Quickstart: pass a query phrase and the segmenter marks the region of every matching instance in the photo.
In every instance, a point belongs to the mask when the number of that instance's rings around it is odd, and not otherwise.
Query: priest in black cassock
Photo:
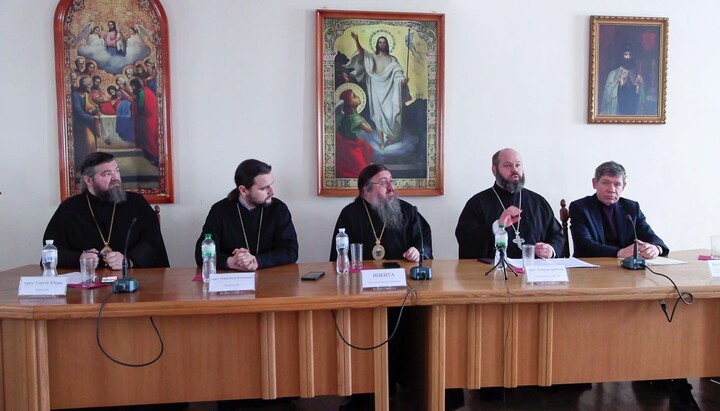
[[[373,164],[364,168],[360,173],[358,179],[358,195],[353,202],[342,209],[332,235],[330,261],[336,261],[335,236],[340,228],[344,228],[349,237],[350,243],[363,243],[363,260],[403,260],[415,262],[419,261],[421,248],[424,252],[424,258],[432,260],[432,239],[430,226],[414,206],[398,198],[394,188],[391,172],[384,165]],[[405,307],[394,337],[389,343],[389,379],[391,396],[395,388],[395,384],[407,385],[411,376],[408,366],[413,360],[409,348],[412,344],[409,336],[415,316],[411,307]],[[372,394],[355,394],[341,405],[340,409],[364,409],[372,406]],[[396,307],[389,307],[388,312],[388,334],[390,335],[398,320],[401,311]],[[461,394],[458,401],[462,402]]]
[[[83,192],[62,202],[50,220],[43,236],[44,240],[52,239],[58,250],[58,268],[79,268],[79,262],[82,257],[92,257],[102,259],[105,264],[116,271],[122,269],[123,253],[127,248],[128,266],[132,268],[168,267],[169,263],[157,215],[141,194],[124,191],[118,165],[113,155],[103,152],[93,152],[86,156],[81,165]],[[127,246],[125,242],[133,218],[137,219],[130,233]]]
[[[511,258],[520,258],[522,244],[534,244],[536,256],[540,258],[549,258],[561,256],[565,240],[562,234],[561,227],[547,201],[541,195],[524,188],[525,179],[521,156],[517,151],[507,148],[495,153],[492,158],[492,172],[496,180],[492,187],[473,196],[466,204],[459,218],[455,233],[459,246],[459,258],[493,258],[495,253],[494,233],[500,225],[504,225],[508,234],[507,256]]]
[[[336,261],[337,255],[334,240],[339,228],[344,228],[349,237],[350,243],[363,243],[363,260],[402,259],[415,262],[419,261],[421,245],[424,241],[424,258],[432,260],[432,242],[430,226],[414,206],[398,198],[394,189],[391,173],[384,165],[372,164],[363,169],[358,178],[358,197],[341,211],[334,229],[331,244],[330,261]],[[422,239],[419,231],[422,226]]]
[[[244,161],[237,167],[234,178],[236,187],[223,199],[214,204],[210,210],[195,248],[196,265],[202,266],[201,245],[205,234],[210,234],[216,246],[218,268],[242,271],[252,271],[296,262],[298,257],[298,244],[296,231],[293,224],[290,211],[285,203],[274,197],[272,167],[268,164],[252,158]]]

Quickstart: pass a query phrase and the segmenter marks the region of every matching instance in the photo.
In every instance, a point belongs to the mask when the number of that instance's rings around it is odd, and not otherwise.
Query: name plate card
[[[707,260],[710,271],[712,277],[720,277],[720,260]]]
[[[362,288],[405,288],[407,285],[405,269],[401,268],[393,268],[391,269],[375,269],[361,270],[361,276]]]
[[[569,282],[566,267],[559,265],[529,265],[525,267],[527,283],[565,283]]]
[[[208,291],[212,293],[227,293],[250,292],[255,292],[255,279],[256,275],[255,271],[250,273],[236,273],[210,274]]]
[[[20,280],[18,291],[18,296],[65,296],[67,291],[68,277],[56,277],[22,276]]]

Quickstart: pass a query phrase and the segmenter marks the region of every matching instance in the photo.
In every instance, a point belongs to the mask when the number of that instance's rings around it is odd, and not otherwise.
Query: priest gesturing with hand
[[[525,178],[522,159],[519,153],[514,149],[506,148],[495,153],[492,158],[492,172],[495,177],[495,182],[492,187],[473,196],[466,204],[459,218],[455,233],[459,247],[459,258],[492,258],[495,252],[494,243],[494,233],[502,224],[507,231],[509,242],[506,254],[513,259],[521,257],[522,244],[535,244],[535,254],[541,258],[550,258],[560,256],[565,240],[562,234],[561,227],[547,201],[537,193],[524,188]]]

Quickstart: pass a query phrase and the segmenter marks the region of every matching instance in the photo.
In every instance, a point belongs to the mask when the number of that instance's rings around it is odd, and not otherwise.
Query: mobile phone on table
[[[319,279],[325,275],[325,272],[321,271],[312,271],[305,274],[301,277],[301,280],[306,281],[315,281]]]
[[[400,264],[396,262],[384,262],[383,264],[383,268],[393,269],[396,268],[402,268]]]

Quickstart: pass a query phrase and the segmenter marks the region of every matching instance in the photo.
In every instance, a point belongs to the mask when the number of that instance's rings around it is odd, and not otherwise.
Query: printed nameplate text
[[[526,281],[529,283],[566,283],[569,281],[567,273],[566,267],[559,265],[529,265],[525,267],[526,277]]]
[[[407,285],[405,271],[403,268],[393,268],[391,269],[373,269],[361,270],[362,288],[393,288],[406,287]]]
[[[62,277],[22,276],[20,280],[18,291],[18,296],[65,296],[67,291],[68,277]]]
[[[707,260],[710,271],[712,277],[720,277],[720,260]]]
[[[255,282],[256,272],[250,272],[248,273],[233,273],[211,274],[209,278],[209,285],[208,292],[255,292]]]

